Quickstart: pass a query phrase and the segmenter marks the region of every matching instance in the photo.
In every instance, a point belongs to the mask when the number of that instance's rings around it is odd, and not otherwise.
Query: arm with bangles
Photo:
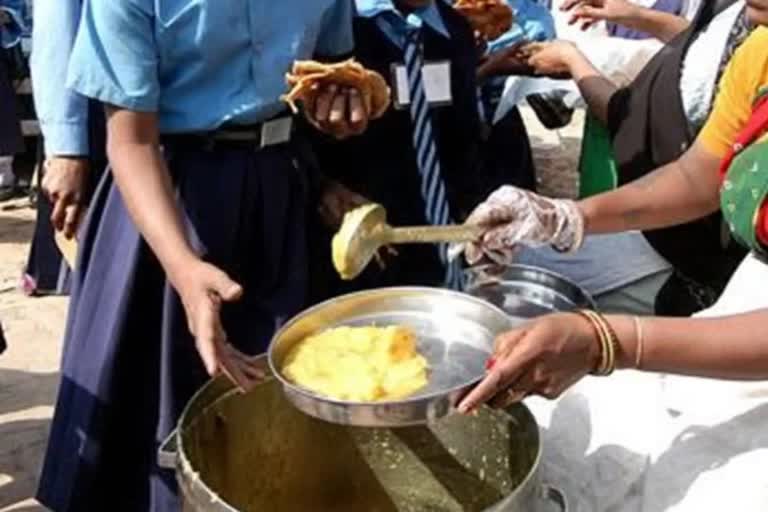
[[[761,309],[752,312],[717,318],[644,318],[638,326],[631,317],[619,316],[605,317],[615,330],[620,345],[616,362],[619,369],[637,368],[647,371],[733,380],[768,380],[768,342],[764,326],[768,324],[768,309]]]
[[[765,326],[768,319],[768,308],[742,314],[710,319],[672,318],[645,318],[618,316],[597,317],[597,321],[590,320],[591,315],[567,313],[544,316],[498,337],[487,375],[458,405],[460,413],[469,414],[484,402],[497,407],[505,407],[533,393],[553,400],[589,373],[608,375],[615,369],[638,369],[643,371],[735,380],[768,380],[768,343],[765,338]],[[609,354],[599,326],[604,321],[615,335],[615,357]]]

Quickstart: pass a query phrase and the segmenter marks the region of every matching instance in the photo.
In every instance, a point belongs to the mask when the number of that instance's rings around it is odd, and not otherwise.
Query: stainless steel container
[[[596,309],[596,305],[590,294],[582,288],[559,274],[537,267],[513,264],[511,265],[490,265],[474,267],[467,270],[467,293],[497,306],[515,320],[524,320],[551,313],[569,311],[580,309]]]
[[[176,468],[186,512],[459,512],[532,512],[542,510],[567,510],[565,499],[558,491],[541,483],[538,472],[541,448],[537,424],[523,404],[503,412],[484,409],[475,417],[450,416],[430,425],[394,429],[349,427],[320,421],[300,412],[287,401],[278,382],[271,379],[248,394],[239,394],[225,379],[212,380],[190,401],[174,433],[160,450],[160,465]]]

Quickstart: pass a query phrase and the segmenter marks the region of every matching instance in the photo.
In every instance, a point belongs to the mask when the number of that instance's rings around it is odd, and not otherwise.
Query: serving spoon
[[[480,227],[464,225],[393,227],[388,224],[384,207],[371,202],[347,213],[343,220],[342,225],[332,241],[332,259],[335,268],[343,280],[352,280],[362,272],[382,247],[400,244],[449,243],[464,243],[478,239],[484,230]]]

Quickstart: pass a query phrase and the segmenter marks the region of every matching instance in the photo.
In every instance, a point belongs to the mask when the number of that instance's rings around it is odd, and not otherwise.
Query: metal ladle
[[[478,239],[482,234],[482,227],[462,225],[440,226],[418,226],[394,228],[387,224],[386,211],[381,205],[371,203],[346,213],[342,225],[332,242],[332,257],[334,266],[342,279],[351,280],[358,276],[366,267],[382,247],[390,245],[405,244],[440,243],[457,243],[468,242]]]

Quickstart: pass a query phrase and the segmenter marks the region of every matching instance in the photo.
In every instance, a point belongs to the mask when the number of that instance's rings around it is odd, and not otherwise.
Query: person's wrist
[[[590,235],[594,216],[594,212],[592,207],[590,203],[586,201],[582,200],[575,203],[576,207],[580,213],[582,219],[583,225],[582,227],[584,236]]]
[[[90,162],[88,157],[83,155],[51,155],[46,160],[46,165],[50,165],[53,162],[65,162],[69,164],[73,164],[75,169],[82,171],[87,171],[90,167]]]
[[[203,262],[198,256],[188,249],[173,251],[171,255],[160,258],[169,280],[175,289],[181,294],[183,294],[184,288],[184,284],[189,276],[195,275],[195,267]]]
[[[575,324],[579,339],[587,340],[586,361],[589,371],[592,372],[599,368],[603,358],[603,351],[600,336],[593,322],[586,316],[580,313],[572,313],[575,320]]]
[[[562,50],[562,57],[564,62],[568,68],[572,73],[573,67],[577,65],[579,61],[584,58],[577,46],[571,42],[563,42]]]

